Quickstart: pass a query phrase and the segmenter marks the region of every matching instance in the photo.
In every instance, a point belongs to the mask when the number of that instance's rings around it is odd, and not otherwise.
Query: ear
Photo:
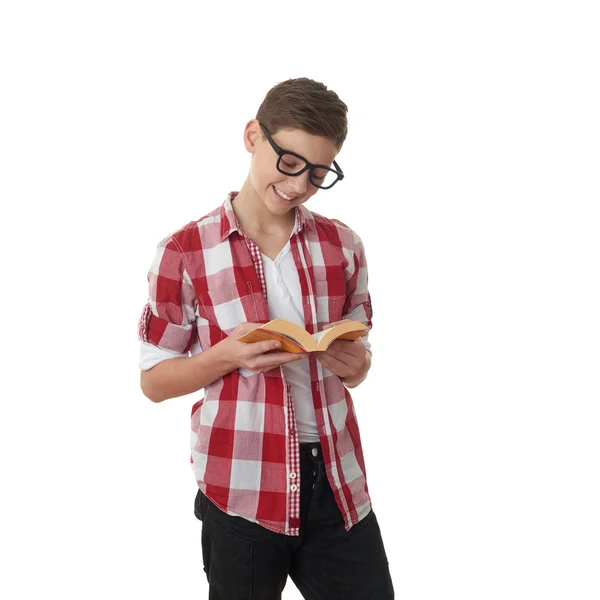
[[[248,121],[245,127],[244,134],[244,144],[248,152],[253,153],[255,152],[257,144],[260,140],[262,131],[259,123],[257,119],[253,119]]]

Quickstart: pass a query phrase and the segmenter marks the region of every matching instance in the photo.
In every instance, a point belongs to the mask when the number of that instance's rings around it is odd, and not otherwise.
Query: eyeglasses
[[[312,185],[321,189],[329,189],[339,181],[344,178],[344,173],[334,159],[333,164],[336,169],[332,169],[325,165],[312,164],[299,154],[280,148],[272,138],[263,124],[259,123],[265,135],[273,149],[278,155],[277,165],[276,166],[278,171],[286,175],[297,176],[309,168],[309,179]]]

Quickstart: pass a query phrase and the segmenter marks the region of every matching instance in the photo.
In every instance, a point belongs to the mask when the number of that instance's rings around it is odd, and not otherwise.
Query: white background
[[[0,541],[3,560],[0,595],[11,600],[56,596],[63,598],[207,598],[207,585],[201,564],[200,523],[192,513],[196,486],[189,463],[189,411],[202,392],[153,405],[139,390],[137,323],[147,296],[147,274],[158,240],[220,205],[230,190],[240,190],[250,165],[241,134],[270,87],[287,78],[305,76],[324,82],[349,105],[349,134],[338,160],[348,177],[331,191],[318,193],[306,207],[352,226],[365,242],[373,307],[373,367],[366,382],[352,392],[363,436],[369,486],[387,550],[397,598],[408,600],[598,599],[600,595],[599,168],[600,152],[599,23],[593,2],[482,2],[254,3],[120,2],[12,2],[0,8],[0,168],[3,344],[2,377]],[[283,598],[301,598],[289,579]]]

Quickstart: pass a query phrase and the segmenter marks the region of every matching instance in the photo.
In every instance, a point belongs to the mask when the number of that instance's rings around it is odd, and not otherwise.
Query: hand
[[[337,339],[330,344],[326,351],[318,352],[314,353],[321,364],[334,374],[343,379],[355,377],[364,366],[367,350],[361,337],[354,341]],[[345,319],[322,326],[324,330],[330,328],[341,323],[349,321],[349,319]]]
[[[286,363],[306,358],[309,353],[290,353],[277,351],[281,346],[280,342],[271,340],[249,343],[240,342],[236,339],[260,326],[262,324],[246,322],[237,326],[221,344],[223,344],[227,358],[236,368],[245,368],[256,374],[263,373]]]

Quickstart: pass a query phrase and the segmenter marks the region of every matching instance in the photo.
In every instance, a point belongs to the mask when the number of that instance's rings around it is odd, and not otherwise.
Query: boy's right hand
[[[237,341],[239,337],[261,326],[261,324],[246,322],[237,326],[222,343],[225,347],[228,359],[238,368],[245,368],[256,374],[263,373],[286,363],[306,358],[310,353],[292,353],[276,351],[281,347],[281,343],[273,340],[247,343]]]

